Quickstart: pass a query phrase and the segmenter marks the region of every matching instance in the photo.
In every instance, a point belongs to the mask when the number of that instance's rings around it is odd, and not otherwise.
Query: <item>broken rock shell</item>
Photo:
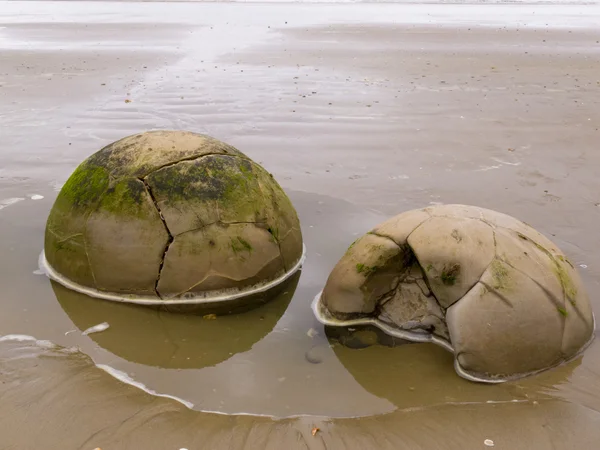
[[[274,178],[259,165],[233,147],[208,136],[182,131],[153,131],[127,137],[111,144],[91,156],[78,167],[62,188],[49,215],[41,264],[52,279],[70,288],[91,296],[118,301],[151,305],[202,305],[204,313],[213,305],[251,297],[279,286],[301,268],[304,250],[299,221],[294,206]]]
[[[313,310],[321,323],[331,326],[374,325],[391,335],[414,342],[434,342],[455,354],[455,370],[460,376],[473,381],[493,383],[524,377],[558,365],[575,357],[594,339],[595,320],[585,288],[574,266],[554,243],[528,225],[510,216],[483,208],[461,205],[439,205],[400,214],[382,223],[353,243],[332,271],[323,290],[313,302]]]

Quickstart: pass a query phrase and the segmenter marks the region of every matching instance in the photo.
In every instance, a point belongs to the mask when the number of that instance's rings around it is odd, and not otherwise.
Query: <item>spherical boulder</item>
[[[524,377],[563,363],[578,355],[594,339],[595,319],[583,284],[573,265],[554,243],[525,223],[501,213],[477,207],[461,205],[440,205],[403,213],[382,223],[353,243],[332,271],[323,290],[314,301],[313,309],[319,321],[330,326],[374,325],[391,335],[414,342],[433,342],[453,352],[456,372],[468,380],[493,383]]]
[[[78,167],[60,191],[47,221],[43,265],[50,277],[68,287],[92,296],[112,300],[153,305],[215,305],[250,297],[282,285],[300,268],[303,256],[303,244],[299,221],[294,207],[274,178],[259,165],[233,147],[210,137],[189,132],[171,131],[153,131],[127,137],[107,146],[91,156]]]

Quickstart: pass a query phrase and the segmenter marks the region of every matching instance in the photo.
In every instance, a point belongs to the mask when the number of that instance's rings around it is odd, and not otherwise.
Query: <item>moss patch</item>
[[[154,206],[150,204],[151,198],[142,181],[132,178],[128,178],[122,180],[108,188],[100,203],[100,209],[116,216],[120,216],[135,217],[141,219],[147,219],[153,212]]]
[[[561,307],[557,307],[558,312],[563,316],[566,317],[568,316],[568,313],[566,309]]]
[[[64,206],[68,205],[77,208],[88,208],[95,205],[108,186],[109,178],[108,172],[103,168],[84,162],[77,168],[69,178],[61,190],[56,202]]]
[[[374,273],[378,268],[379,267],[371,267],[361,263],[357,263],[355,267],[356,267],[356,269],[357,273],[362,274],[366,277],[367,277]]]
[[[518,232],[519,237],[532,243],[552,261],[554,267],[554,271],[563,289],[566,299],[573,304],[575,304],[578,291],[576,286],[563,264],[568,264],[573,268],[573,264],[561,255],[554,256],[551,252],[539,244]]]
[[[461,268],[459,264],[452,264],[454,265],[444,267],[444,268],[440,276],[440,278],[443,284],[449,286],[453,286],[456,282],[459,276],[460,276]]]
[[[346,251],[346,255],[351,255],[353,252],[353,250],[358,242],[363,238],[361,237],[359,238],[358,238],[348,247]]]
[[[155,190],[163,196],[172,201],[216,200],[225,201],[241,190],[251,188],[256,191],[257,186],[248,186],[253,179],[250,161],[230,156],[211,155],[192,161],[183,161],[175,165],[164,168],[150,175],[149,178]]]
[[[164,205],[164,210],[193,210],[202,221],[208,224],[217,221],[224,223],[251,222],[258,223],[267,223],[268,211],[271,207],[269,198],[265,198],[258,183],[256,165],[245,159],[233,156],[221,155],[210,155],[191,161],[185,161],[159,170],[148,176],[146,180],[159,204]],[[280,224],[268,223],[274,230]]]
[[[250,243],[240,236],[236,236],[229,239],[229,245],[231,249],[236,256],[240,256],[242,259],[246,258],[242,255],[246,253],[251,254],[253,250],[252,246]]]
[[[104,167],[115,177],[130,177],[137,178],[144,177],[156,170],[167,165],[176,164],[181,161],[200,158],[206,155],[217,154],[233,155],[245,158],[245,155],[233,147],[210,137],[188,132],[153,131],[126,137],[105,147],[90,157],[90,161],[99,166]]]
[[[570,301],[573,304],[575,304],[578,291],[575,284],[571,278],[567,271],[559,261],[554,260],[554,271],[562,286],[566,299]]]
[[[56,252],[64,250],[63,245],[60,241],[84,232],[86,221],[90,213],[94,210],[108,186],[109,182],[108,172],[102,168],[90,164],[89,161],[84,161],[71,175],[61,190],[49,214],[46,226],[45,248],[47,257],[51,264],[56,265],[55,261],[51,260]]]
[[[510,276],[509,271],[505,265],[501,261],[494,259],[490,265],[489,269],[491,273],[493,282],[492,287],[497,290],[507,290],[510,286]]]
[[[268,227],[267,230],[271,235],[273,239],[275,242],[279,242],[279,231],[277,227]]]
[[[246,240],[239,236],[237,236],[233,238],[230,238],[230,245],[233,251],[237,256],[238,253],[245,252],[243,251],[250,253],[254,250],[250,243],[246,241]]]

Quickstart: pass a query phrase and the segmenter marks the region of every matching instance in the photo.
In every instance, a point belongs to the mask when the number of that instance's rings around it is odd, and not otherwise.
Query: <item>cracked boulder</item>
[[[124,138],[107,146],[84,161],[68,179],[58,196],[48,218],[45,239],[45,266],[50,277],[66,286],[92,296],[113,300],[152,304],[209,304],[262,293],[281,284],[299,269],[303,254],[303,241],[297,214],[288,197],[270,174],[240,151],[218,140],[196,133],[173,131],[153,131]]]
[[[376,326],[391,336],[415,342],[433,342],[455,353],[455,371],[468,380],[493,383],[524,377],[564,363],[581,353],[594,337],[595,320],[585,288],[574,266],[553,242],[526,224],[505,214],[481,208],[462,205],[441,205],[403,213],[384,222],[353,243],[331,272],[324,289],[314,302],[313,309],[318,319],[326,325],[334,327]]]

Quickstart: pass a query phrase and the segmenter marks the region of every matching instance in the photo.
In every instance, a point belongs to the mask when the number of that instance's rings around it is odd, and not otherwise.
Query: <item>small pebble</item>
[[[485,440],[484,441],[484,445],[485,445],[489,447],[493,447],[494,445],[494,444],[493,440],[487,439]]]
[[[305,358],[309,363],[314,364],[319,364],[323,362],[323,358],[325,350],[325,348],[317,346],[316,346],[308,350],[305,354]]]

